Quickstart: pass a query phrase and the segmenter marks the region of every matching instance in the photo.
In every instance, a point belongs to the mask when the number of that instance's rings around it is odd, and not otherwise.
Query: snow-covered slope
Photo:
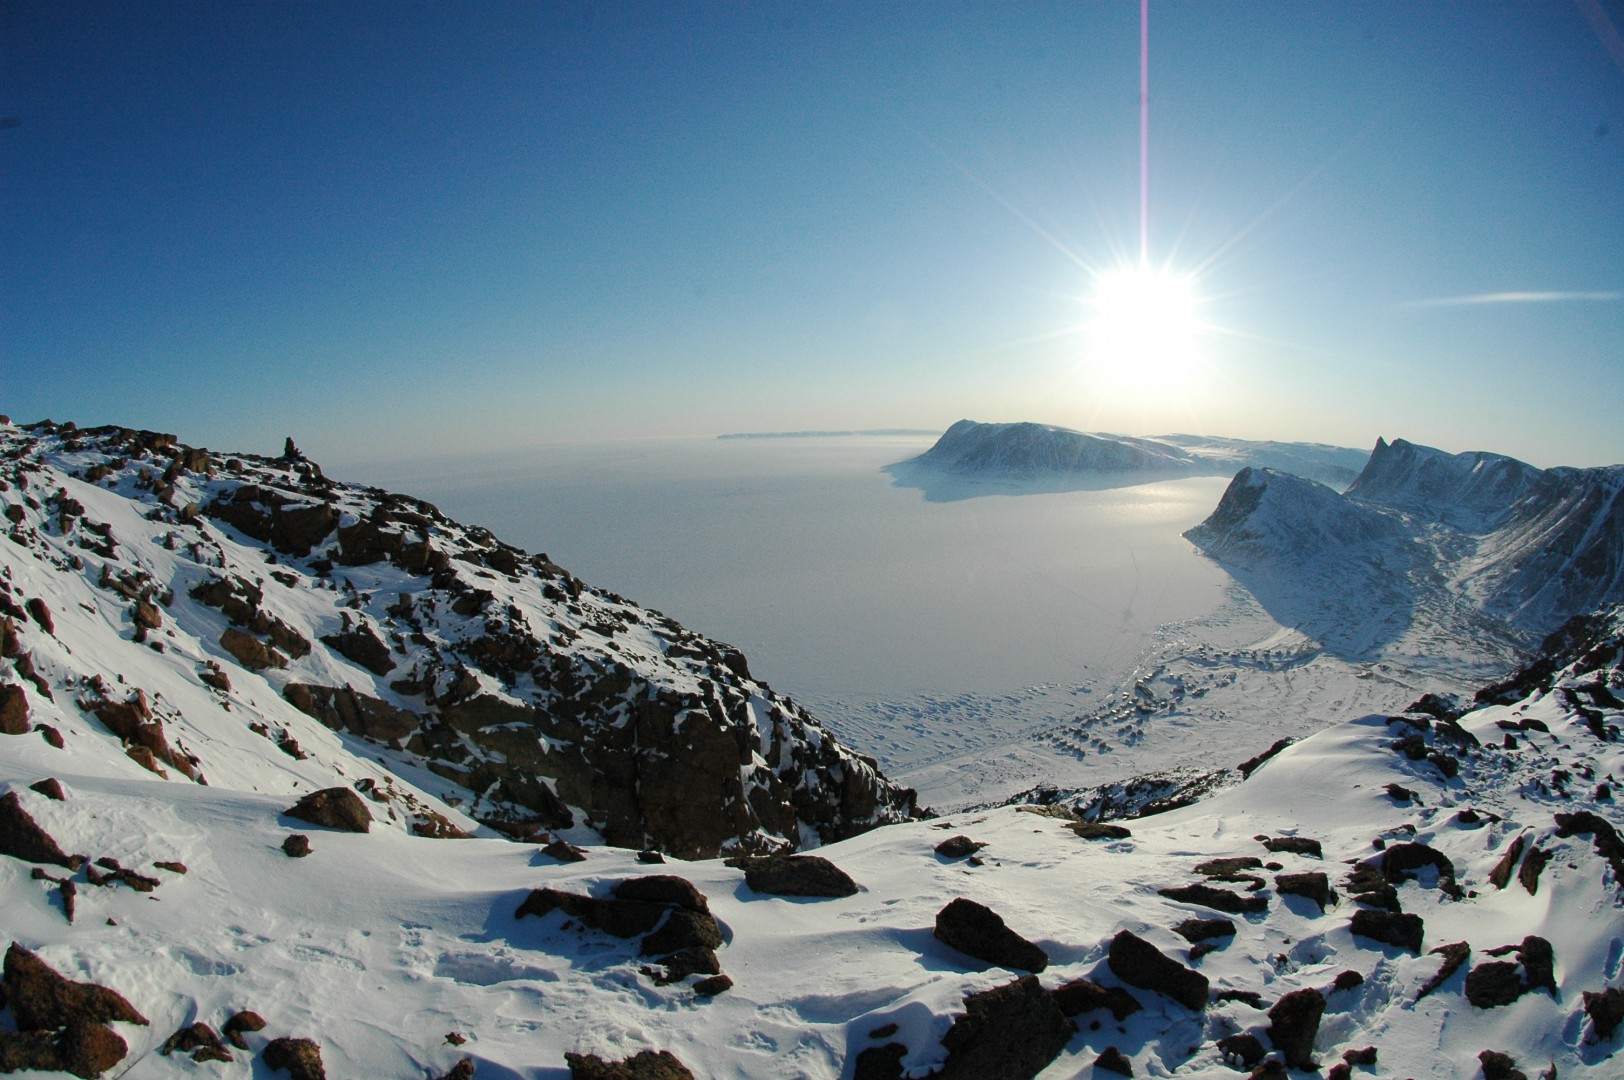
[[[300,763],[257,735],[224,746],[188,728],[211,775],[207,786],[141,770],[73,704],[79,693],[48,665],[88,662],[86,622],[105,615],[66,606],[52,636],[32,620],[14,629],[57,701],[24,696],[65,737],[59,749],[39,730],[0,738],[0,842],[15,848],[24,813],[44,837],[93,861],[73,868],[27,852],[0,856],[0,905],[14,949],[0,1024],[0,1056],[47,1043],[78,1047],[102,1029],[118,1040],[111,1075],[275,1077],[303,1038],[333,1076],[531,1078],[604,1075],[574,1053],[614,1061],[663,1052],[707,1078],[1090,1077],[1125,1063],[1135,1076],[1226,1076],[1270,1053],[1280,1076],[1475,1077],[1482,1053],[1502,1054],[1529,1076],[1615,1077],[1624,1033],[1624,850],[1614,789],[1624,773],[1624,629],[1618,613],[1570,628],[1543,662],[1486,691],[1473,709],[1430,699],[1401,714],[1349,717],[1258,762],[1205,801],[1091,830],[1060,807],[1005,809],[879,828],[819,849],[857,888],[845,895],[785,896],[722,860],[648,866],[629,849],[590,845],[578,863],[500,839],[436,840],[396,828],[344,832],[289,818],[294,773],[320,783],[318,768],[368,769],[324,728],[306,732],[319,752]],[[22,949],[65,977],[117,991],[148,1024],[116,1019],[43,1027]],[[245,1009],[257,1014],[226,1062],[161,1052],[173,1033],[218,1032]],[[692,975],[652,942],[660,933],[703,929],[715,934]],[[8,564],[12,592],[55,580],[25,558]],[[148,646],[129,643],[106,663],[146,675]],[[616,893],[682,899],[637,909],[610,905]],[[1019,945],[959,898],[983,906],[1040,953]],[[291,832],[311,837],[313,852],[297,860],[283,853]],[[657,933],[611,934],[651,912]],[[372,804],[380,825],[395,802]]]
[[[420,500],[331,481],[292,448],[280,459],[210,454],[149,431],[0,424],[0,496],[10,531],[0,549],[0,605],[29,720],[58,729],[76,756],[113,749],[115,775],[189,777],[224,788],[285,793],[365,780],[392,820],[425,831],[476,830],[483,823],[519,837],[546,831],[689,856],[813,845],[911,815],[912,797],[829,736],[811,716],[752,677],[741,654],[617,596],[592,589],[557,566],[448,519]]]
[[[1577,614],[1624,601],[1624,467],[1539,470],[1513,459],[1482,453],[1452,455],[1399,440],[1378,442],[1364,471],[1342,496],[1265,469],[1239,473],[1210,518],[1185,535],[1238,576],[1278,620],[1363,655],[1374,655],[1406,635],[1531,642]]]
[[[1177,475],[1230,475],[1247,466],[1274,468],[1345,488],[1367,458],[1363,452],[1317,444],[1298,444],[1177,435],[1149,438],[1084,433],[1058,426],[1033,423],[982,423],[965,419],[950,426],[930,449],[917,457],[889,468],[903,478],[924,483],[931,471],[972,479],[1096,483],[1142,474]]]

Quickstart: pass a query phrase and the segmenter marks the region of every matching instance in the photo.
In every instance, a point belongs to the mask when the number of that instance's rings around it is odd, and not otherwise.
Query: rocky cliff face
[[[281,458],[213,454],[155,432],[0,424],[0,495],[9,528],[0,587],[9,666],[102,737],[123,739],[139,765],[203,779],[231,772],[226,746],[246,728],[278,742],[301,771],[345,772],[345,755],[312,754],[311,723],[342,734],[344,746],[387,767],[367,789],[383,802],[406,790],[418,793],[390,806],[422,830],[474,828],[477,821],[520,836],[586,827],[611,844],[693,857],[803,847],[913,815],[913,794],[886,781],[873,762],[842,747],[805,711],[752,676],[742,654],[616,595],[592,589],[542,555],[527,554],[407,496],[331,481],[291,445]]]

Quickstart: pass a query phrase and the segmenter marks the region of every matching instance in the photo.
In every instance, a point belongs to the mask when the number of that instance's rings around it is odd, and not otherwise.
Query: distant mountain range
[[[1030,482],[1045,487],[1093,487],[1143,481],[1143,476],[1228,476],[1245,467],[1270,467],[1342,488],[1354,479],[1368,456],[1365,452],[1320,444],[1266,442],[1184,435],[1149,438],[1085,433],[1058,426],[1033,423],[983,423],[963,419],[947,429],[927,452],[889,468],[901,481],[927,487],[940,476],[972,480]]]
[[[1452,454],[1401,440],[1379,440],[1363,471],[1343,493],[1274,469],[1246,468],[1237,475],[1210,517],[1185,535],[1244,582],[1280,621],[1354,646],[1361,635],[1386,640],[1421,612],[1470,634],[1492,632],[1491,619],[1527,641],[1550,632],[1569,617],[1624,602],[1624,467],[1540,469],[1508,457],[1485,453]],[[1329,599],[1340,601],[1342,625],[1331,625]],[[1367,614],[1359,619],[1345,607],[1350,604]]]

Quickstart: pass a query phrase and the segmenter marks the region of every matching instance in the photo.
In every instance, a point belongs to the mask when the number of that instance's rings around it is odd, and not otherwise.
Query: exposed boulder
[[[1528,1080],[1525,1073],[1516,1068],[1515,1060],[1509,1055],[1501,1051],[1484,1050],[1477,1056],[1482,1068],[1484,1080]]]
[[[1280,853],[1294,853],[1316,858],[1323,858],[1321,842],[1315,839],[1296,836],[1265,838],[1261,841],[1269,852]]]
[[[660,874],[629,878],[616,884],[612,891],[615,898],[631,901],[642,901],[668,905],[694,912],[709,913],[708,900],[689,880],[675,875]]]
[[[1108,1010],[1116,1020],[1120,1021],[1140,1010],[1143,1006],[1128,991],[1120,987],[1107,987],[1088,979],[1084,978],[1066,983],[1051,992],[1062,1013],[1071,1018],[1098,1009]]]
[[[1091,840],[1106,839],[1112,840],[1130,838],[1132,834],[1128,828],[1115,824],[1091,822],[1071,822],[1066,827],[1083,839]]]
[[[6,995],[19,1031],[56,1031],[75,1023],[100,1024],[116,1021],[145,1026],[149,1022],[120,993],[95,984],[70,981],[52,969],[30,951],[13,941],[4,957],[3,980]]]
[[[1217,1046],[1225,1062],[1233,1067],[1249,1069],[1261,1062],[1267,1052],[1260,1039],[1250,1033],[1238,1033],[1218,1039]]]
[[[0,797],[0,853],[26,862],[47,863],[75,870],[82,864],[82,859],[68,856],[57,843],[33,818],[21,804],[21,799],[14,790]]]
[[[1027,974],[1014,982],[965,998],[966,1014],[955,1021],[941,1042],[948,1051],[947,1061],[936,1075],[939,1080],[1031,1080],[1061,1053],[1076,1028],[1061,1012],[1051,995],[1041,988],[1035,976]]]
[[[950,902],[936,915],[934,937],[962,953],[988,964],[1037,973],[1047,968],[1048,957],[1042,949],[1007,927],[1003,919],[990,909],[974,901],[960,897]]]
[[[564,1054],[572,1080],[694,1080],[693,1073],[668,1051],[645,1050],[623,1060],[610,1062],[596,1056],[571,1053]]]
[[[210,1026],[201,1020],[176,1030],[160,1048],[160,1055],[167,1056],[177,1052],[191,1056],[195,1062],[212,1061],[230,1062],[235,1058]]]
[[[1183,903],[1198,905],[1237,914],[1259,913],[1267,910],[1267,900],[1261,896],[1243,896],[1232,891],[1198,882],[1182,887],[1157,889],[1158,893],[1167,898]]]
[[[364,624],[337,634],[324,635],[321,640],[341,655],[363,667],[380,677],[386,675],[396,667],[388,645],[380,639],[370,626]]]
[[[1211,919],[1187,919],[1172,927],[1173,931],[1193,944],[1220,937],[1233,937],[1237,931],[1235,925],[1231,920],[1219,918]]]
[[[222,1027],[222,1034],[236,1047],[244,1050],[248,1049],[244,1034],[263,1030],[267,1025],[265,1020],[259,1013],[249,1010],[242,1010],[232,1015]]]
[[[1112,939],[1107,956],[1107,963],[1114,975],[1129,985],[1162,994],[1195,1011],[1205,1010],[1209,995],[1209,983],[1206,976],[1165,955],[1153,945],[1129,931],[1122,930]]]
[[[960,859],[973,854],[986,846],[984,842],[977,842],[965,835],[956,835],[936,845],[935,853],[947,859]]]
[[[1092,1066],[1098,1072],[1103,1071],[1113,1073],[1130,1078],[1134,1075],[1131,1062],[1116,1046],[1109,1046],[1097,1056]]]
[[[1350,923],[1353,935],[1404,948],[1419,955],[1423,943],[1424,925],[1422,918],[1414,914],[1372,910],[1360,910],[1355,913]]]
[[[0,686],[0,734],[19,735],[27,734],[31,729],[29,708],[25,691],[20,685],[8,683]]]
[[[313,849],[308,834],[291,834],[284,839],[280,849],[290,858],[303,858],[311,854]]]
[[[844,872],[824,857],[812,855],[773,855],[769,856],[749,856],[728,860],[728,864],[744,870],[747,885],[754,891],[774,895],[836,898],[854,895],[859,891],[857,884]]]
[[[364,803],[354,791],[346,787],[333,787],[316,791],[306,795],[284,813],[295,818],[342,831],[365,833],[370,830],[372,818]]]
[[[1312,1055],[1314,1042],[1325,1007],[1324,995],[1317,989],[1305,988],[1286,993],[1268,1012],[1270,1022],[1269,1037],[1290,1068],[1307,1069],[1316,1068]]]
[[[1600,992],[1585,991],[1582,996],[1584,1012],[1590,1017],[1598,1040],[1604,1042],[1610,1040],[1624,1018],[1624,988],[1610,987]]]
[[[292,1080],[327,1080],[319,1044],[307,1038],[281,1037],[270,1041],[262,1051],[261,1059],[268,1068],[275,1070],[287,1070]]]
[[[1441,955],[1443,960],[1439,969],[1421,988],[1417,994],[1417,1000],[1426,997],[1450,978],[1468,959],[1471,951],[1469,943],[1464,941],[1439,946],[1429,951],[1429,955]]]
[[[222,634],[219,645],[244,667],[254,671],[287,667],[286,657],[251,634],[233,626],[227,628]]]
[[[1330,887],[1327,875],[1322,872],[1297,873],[1277,875],[1274,880],[1277,891],[1282,894],[1302,896],[1314,902],[1322,912],[1333,902],[1335,895]]]
[[[1486,1009],[1513,1003],[1521,996],[1525,989],[1518,965],[1510,962],[1497,961],[1474,966],[1469,972],[1465,982],[1465,996],[1474,1007]]]

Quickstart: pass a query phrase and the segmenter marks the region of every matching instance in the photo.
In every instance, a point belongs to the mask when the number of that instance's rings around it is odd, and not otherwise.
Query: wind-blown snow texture
[[[330,645],[303,654],[292,636],[347,638],[344,649],[378,663],[359,627],[389,641],[373,578],[400,572],[392,561],[329,570],[338,590],[299,584],[323,550],[279,555],[184,510],[245,481],[264,488],[302,463],[243,460],[244,477],[169,445],[115,466],[82,435],[10,430],[10,446],[35,445],[7,465],[0,720],[0,778],[0,904],[9,937],[65,976],[119,991],[151,1024],[109,1023],[123,1049],[113,1073],[144,1077],[281,1075],[264,1058],[274,1039],[314,1039],[332,1076],[442,1077],[465,1057],[479,1078],[563,1078],[567,1052],[620,1060],[644,1050],[671,1051],[698,1076],[849,1078],[864,1076],[1090,1077],[1111,1047],[1140,1076],[1225,1076],[1254,1051],[1291,1056],[1289,1075],[1335,1077],[1345,1055],[1375,1047],[1376,1061],[1350,1075],[1477,1076],[1479,1053],[1502,1052],[1529,1076],[1616,1077],[1624,1025],[1612,1028],[1606,1005],[1624,994],[1624,820],[1614,794],[1624,771],[1624,612],[1580,621],[1549,641],[1545,658],[1465,703],[1397,698],[1386,713],[1323,715],[1326,729],[1214,779],[1205,800],[1117,823],[1128,835],[1086,829],[1065,806],[1000,809],[871,829],[818,850],[858,883],[855,895],[771,896],[746,884],[746,870],[716,859],[653,866],[576,828],[585,855],[492,837],[449,838],[475,822],[437,797],[449,782],[415,763],[429,759],[330,729],[287,706],[270,682],[212,644],[231,628],[290,659],[271,679],[312,671],[359,680],[371,672]],[[731,982],[717,997],[705,971],[669,977],[648,938],[611,936],[594,917],[518,913],[535,888],[607,899],[620,882],[662,873],[691,881],[715,920],[714,960]],[[985,905],[1046,958],[1032,982],[942,943],[932,927],[957,896]],[[264,1017],[228,1062],[196,1063],[160,1050],[172,1033],[200,1022],[217,1029],[243,1008]],[[374,827],[364,834],[317,826],[286,814],[297,795],[335,785],[362,792]],[[431,517],[432,548],[485,553],[465,565],[509,604],[527,602],[486,556],[504,549]],[[30,862],[20,811],[81,865]],[[8,978],[9,1008],[0,1011],[0,1055],[36,1036],[13,1032],[30,997]],[[265,577],[256,617],[210,582]],[[379,495],[336,485],[330,496],[362,525]],[[356,724],[388,724],[400,717],[351,699]],[[957,832],[982,845],[972,859],[935,850]],[[582,614],[627,609],[582,587]],[[419,632],[436,642],[448,617],[438,601]],[[697,921],[653,908],[660,933]],[[291,833],[310,836],[310,855],[283,854]],[[641,895],[689,896],[667,882],[648,882]],[[489,694],[507,693],[499,678],[468,668]],[[221,608],[188,597],[201,584]]]

